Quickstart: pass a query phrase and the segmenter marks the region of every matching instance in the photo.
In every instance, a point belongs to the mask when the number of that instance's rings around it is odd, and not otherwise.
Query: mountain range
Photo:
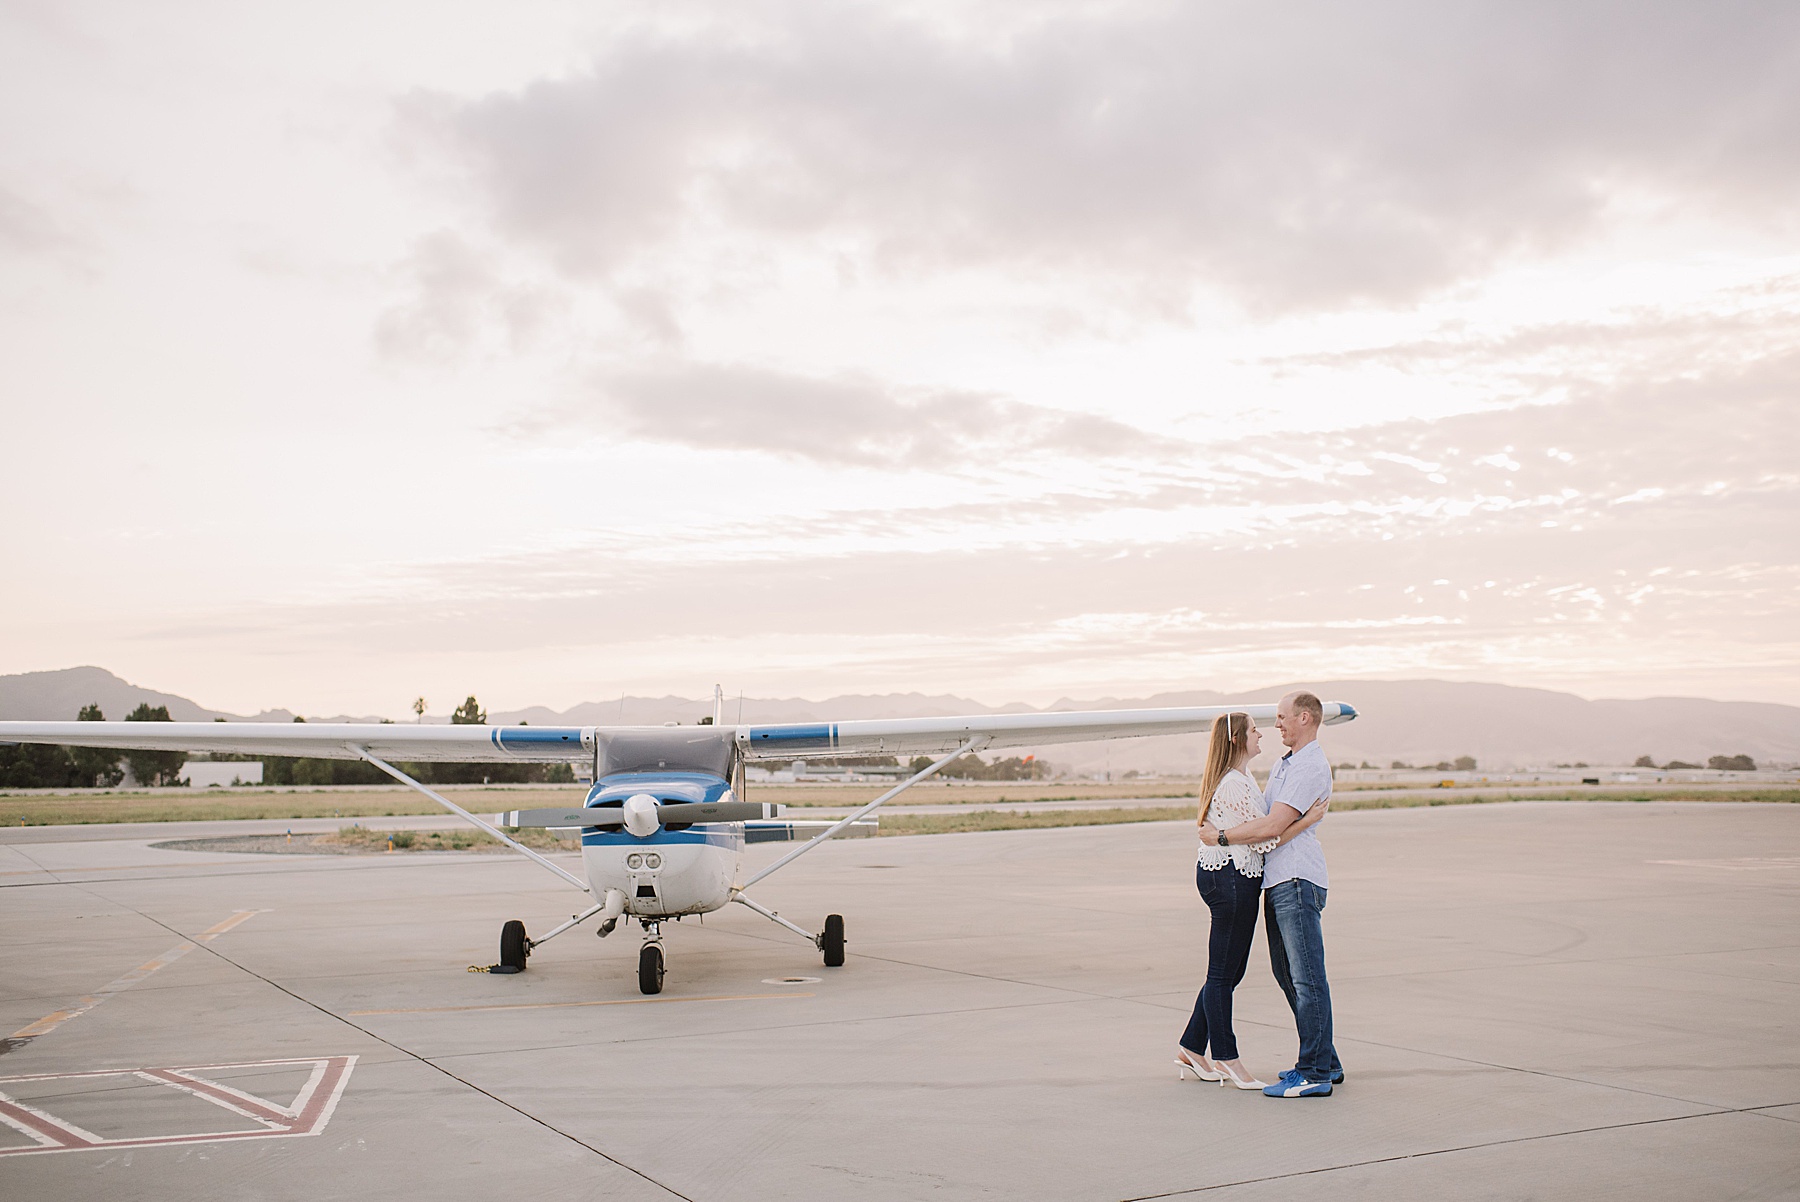
[[[1339,680],[1308,683],[1323,699],[1349,702],[1360,712],[1356,722],[1328,729],[1323,737],[1333,762],[1429,764],[1469,754],[1491,771],[1566,763],[1629,764],[1641,755],[1703,763],[1712,755],[1744,753],[1769,766],[1800,764],[1800,706],[1673,697],[1593,701],[1568,693],[1495,684],[1420,680]],[[241,716],[207,708],[187,698],[134,685],[99,667],[84,667],[0,676],[0,720],[73,720],[82,706],[97,702],[109,718],[122,718],[139,704],[166,705],[175,721],[291,721],[295,715],[286,709]],[[816,701],[798,698],[730,698],[725,720],[756,722],[940,716],[977,713],[1037,712],[1024,704],[992,706],[957,695],[847,694]],[[617,700],[583,703],[560,711],[541,706],[489,714],[492,722],[549,725],[654,724],[697,721],[713,709],[708,699],[626,696]],[[1074,770],[1196,771],[1201,760],[1202,737],[1181,736],[1046,748],[1047,757]],[[1044,710],[1139,708],[1272,701],[1299,685],[1289,683],[1233,694],[1196,690],[1129,698],[1061,698]],[[308,715],[314,721],[376,721],[375,716]],[[425,722],[447,722],[448,717],[427,715]]]

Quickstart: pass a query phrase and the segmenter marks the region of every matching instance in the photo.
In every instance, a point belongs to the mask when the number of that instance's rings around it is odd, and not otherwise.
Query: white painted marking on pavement
[[[0,1121],[33,1139],[36,1146],[0,1149],[0,1156],[282,1137],[304,1137],[320,1134],[333,1115],[358,1059],[356,1055],[193,1066],[34,1074],[0,1078],[0,1087],[35,1082],[132,1076],[154,1085],[174,1089],[262,1125],[257,1130],[209,1131],[107,1139],[0,1092]],[[290,1104],[284,1105],[203,1077],[201,1073],[241,1069],[269,1069],[312,1065],[308,1079]]]

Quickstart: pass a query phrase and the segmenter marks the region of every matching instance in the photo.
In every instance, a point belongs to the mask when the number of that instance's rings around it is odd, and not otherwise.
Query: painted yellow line
[[[82,999],[81,1003],[74,1007],[52,1013],[13,1033],[12,1039],[30,1039],[53,1030],[65,1022],[97,1004],[97,999],[90,997]]]
[[[258,914],[270,912],[266,909],[236,911],[232,916],[220,922],[198,936],[198,940],[202,942],[208,942],[229,931]]]
[[[481,1005],[363,1010],[345,1012],[351,1017],[409,1014],[506,1011],[689,1002],[699,1002],[809,998],[816,995],[809,992],[679,997],[653,997],[548,1003]]]
[[[131,987],[180,959],[197,946],[192,940],[183,942],[124,974],[92,995],[82,997],[75,1005],[56,1011],[14,1032],[10,1039],[32,1039],[48,1034],[72,1019],[93,1009],[109,998]],[[208,942],[265,910],[237,911],[196,938]]]

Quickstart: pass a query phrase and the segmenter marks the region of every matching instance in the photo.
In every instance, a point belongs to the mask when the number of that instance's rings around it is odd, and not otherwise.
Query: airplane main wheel
[[[828,967],[839,967],[845,963],[845,925],[842,915],[833,914],[827,916],[820,943],[823,954],[824,965]]]
[[[524,971],[529,953],[529,943],[523,921],[511,920],[503,925],[500,942],[499,970],[506,973],[516,973]]]
[[[647,943],[640,950],[638,973],[640,992],[647,995],[654,995],[661,993],[665,970],[665,963],[662,949],[659,944]]]

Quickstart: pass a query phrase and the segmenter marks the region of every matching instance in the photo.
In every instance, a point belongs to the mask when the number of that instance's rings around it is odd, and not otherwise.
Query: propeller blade
[[[616,807],[598,808],[573,807],[569,808],[547,808],[504,812],[502,825],[512,827],[574,828],[600,826],[618,826],[622,824],[622,811]],[[603,814],[607,820],[596,821]]]
[[[666,803],[657,806],[658,821],[664,825],[715,822],[736,822],[774,818],[783,807],[772,803],[722,802],[718,803]]]
[[[656,807],[657,821],[663,826],[711,822],[736,822],[777,818],[784,807],[771,803],[731,802],[727,803],[663,803]],[[623,825],[623,811],[619,806],[547,808],[503,812],[501,825],[511,827],[573,828],[616,827]]]

